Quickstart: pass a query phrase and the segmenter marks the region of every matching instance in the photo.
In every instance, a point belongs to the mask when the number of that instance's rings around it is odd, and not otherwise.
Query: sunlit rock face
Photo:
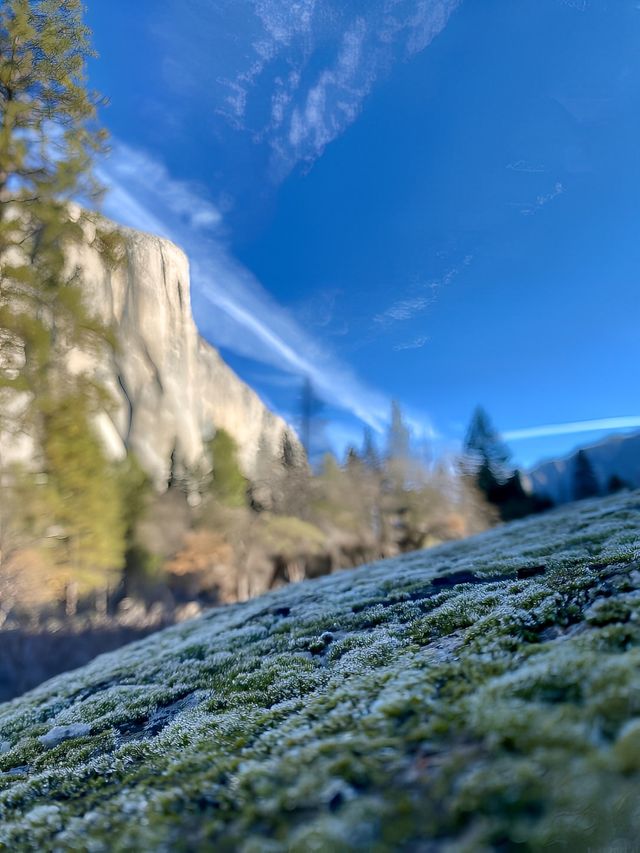
[[[115,329],[118,345],[95,368],[115,399],[115,408],[100,419],[99,429],[112,456],[123,456],[127,450],[133,451],[158,488],[165,486],[173,469],[190,470],[206,464],[204,445],[218,427],[226,429],[235,439],[239,448],[239,460],[246,474],[251,476],[259,449],[279,457],[287,424],[268,410],[257,395],[225,364],[217,351],[199,336],[191,313],[189,263],[184,253],[168,240],[122,227],[124,258],[112,269],[92,244],[91,238],[73,250],[71,262],[79,267],[90,304],[101,320]],[[72,362],[76,368],[88,367],[88,355],[75,353]]]

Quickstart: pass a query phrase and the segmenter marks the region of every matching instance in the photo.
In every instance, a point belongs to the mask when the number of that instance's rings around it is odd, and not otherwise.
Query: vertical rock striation
[[[111,455],[118,457],[132,450],[159,489],[165,486],[173,469],[192,470],[206,461],[205,444],[219,427],[228,431],[238,443],[240,464],[249,477],[254,472],[258,450],[279,456],[286,432],[298,443],[287,424],[266,407],[255,392],[242,382],[212,347],[199,336],[191,312],[189,264],[186,255],[170,241],[126,228],[118,228],[123,240],[124,258],[116,267],[110,267],[93,244],[90,233],[86,242],[74,248],[70,261],[80,270],[91,308],[101,320],[115,329],[118,346],[94,368],[113,396],[117,405],[99,420],[99,428]],[[88,367],[86,354],[79,352],[72,357],[76,367]]]

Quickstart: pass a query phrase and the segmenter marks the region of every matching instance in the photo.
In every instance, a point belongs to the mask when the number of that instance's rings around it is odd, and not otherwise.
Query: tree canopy
[[[79,0],[7,0],[0,10],[0,356],[2,368],[0,388],[29,392],[33,404],[76,392],[80,380],[68,370],[64,356],[75,347],[89,348],[99,346],[109,337],[84,304],[79,271],[69,267],[67,245],[85,238],[84,221],[89,217],[69,202],[99,194],[92,170],[93,157],[105,148],[106,134],[97,125],[98,96],[86,89],[86,63],[92,52]],[[99,229],[95,238],[107,250],[111,238]]]
[[[0,12],[0,433],[21,431],[30,436],[42,486],[39,494],[44,525],[59,532],[54,539],[65,544],[67,561],[79,570],[90,565],[99,570],[120,566],[123,548],[122,498],[115,474],[93,429],[93,416],[108,403],[106,392],[94,378],[91,358],[84,369],[72,369],[69,358],[74,350],[101,356],[112,341],[110,333],[90,311],[81,272],[70,261],[70,245],[91,240],[103,254],[111,257],[118,239],[98,225],[97,218],[77,205],[100,194],[92,169],[94,157],[105,149],[106,135],[98,126],[97,109],[101,99],[87,88],[86,64],[93,54],[80,0],[4,0]]]
[[[479,405],[474,412],[464,440],[463,451],[467,466],[477,470],[483,467],[487,468],[492,476],[499,482],[504,482],[512,472],[509,466],[510,454],[509,450],[491,421],[488,413]]]
[[[576,456],[574,465],[573,484],[573,499],[578,500],[599,496],[600,492],[600,487],[591,462],[587,454],[584,450],[580,450]]]

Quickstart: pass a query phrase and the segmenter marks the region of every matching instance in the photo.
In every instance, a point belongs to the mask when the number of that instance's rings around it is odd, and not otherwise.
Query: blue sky
[[[383,432],[391,398],[399,399],[417,435],[445,450],[456,448],[475,405],[482,402],[524,466],[599,438],[611,429],[640,429],[638,300],[640,165],[640,2],[631,0],[175,0],[88,0],[88,19],[100,57],[91,67],[91,83],[111,100],[102,117],[113,136],[113,152],[100,174],[111,188],[104,210],[123,222],[172,237],[186,249],[192,261],[194,315],[201,331],[270,405],[295,422],[301,375],[309,375],[323,403],[328,436],[337,449],[359,438],[363,422]]]

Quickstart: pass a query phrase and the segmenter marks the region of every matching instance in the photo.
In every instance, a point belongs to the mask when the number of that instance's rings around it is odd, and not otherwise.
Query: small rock
[[[90,725],[78,723],[65,726],[57,726],[51,729],[47,734],[43,735],[38,738],[41,744],[47,748],[52,748],[57,746],[64,741],[88,735],[91,729]]]
[[[11,750],[11,744],[7,741],[0,741],[0,755],[7,753]]]

